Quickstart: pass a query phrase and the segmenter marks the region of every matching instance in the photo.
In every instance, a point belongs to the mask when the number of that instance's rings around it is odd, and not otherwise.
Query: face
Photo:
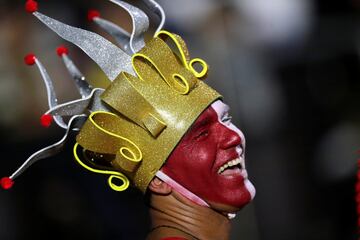
[[[251,201],[256,191],[247,178],[247,173],[244,160],[245,140],[243,133],[235,126],[231,122],[231,118],[228,113],[229,107],[219,100],[215,102],[202,113],[189,131],[183,138],[162,168],[162,171],[186,188],[210,204],[210,206],[230,211],[238,210]]]

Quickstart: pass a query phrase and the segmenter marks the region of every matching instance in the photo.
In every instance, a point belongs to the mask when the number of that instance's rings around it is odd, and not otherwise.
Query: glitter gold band
[[[198,79],[206,77],[208,69],[207,65],[202,59],[190,59],[185,43],[180,37],[165,31],[160,31],[155,38],[149,41],[143,49],[133,56],[132,61],[137,77],[127,73],[123,73],[116,79],[112,83],[101,96],[102,100],[112,107],[113,113],[95,112],[84,125],[77,137],[77,143],[87,150],[92,152],[112,155],[111,164],[115,170],[126,176],[136,187],[145,192],[149,183],[174,149],[180,140],[200,114],[214,101],[221,97],[217,92]],[[174,50],[167,44],[166,40],[170,40],[177,46]],[[194,69],[194,64],[200,64],[203,68],[199,72]]]

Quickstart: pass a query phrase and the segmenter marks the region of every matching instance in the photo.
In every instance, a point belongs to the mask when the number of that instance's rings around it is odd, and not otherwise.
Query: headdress
[[[184,40],[178,35],[162,30],[165,18],[164,11],[154,0],[142,0],[148,8],[161,18],[160,23],[154,37],[145,43],[144,34],[149,26],[148,16],[141,10],[121,0],[109,0],[126,10],[132,18],[133,28],[131,33],[100,17],[99,13],[93,10],[89,12],[88,17],[113,36],[119,46],[115,45],[98,34],[68,25],[37,12],[37,3],[32,0],[27,0],[26,9],[62,38],[78,46],[101,68],[109,80],[109,84],[105,89],[89,85],[84,77],[69,57],[67,49],[61,46],[57,51],[72,76],[81,95],[80,99],[61,104],[57,103],[52,81],[40,61],[32,54],[26,56],[25,60],[27,64],[37,64],[47,88],[49,109],[41,118],[44,126],[48,125],[53,119],[57,125],[67,130],[64,136],[59,142],[33,153],[14,174],[1,180],[2,187],[8,188],[12,185],[12,181],[34,162],[55,154],[60,151],[66,140],[70,131],[79,131],[74,148],[75,159],[83,167],[93,172],[109,175],[108,183],[111,188],[118,191],[126,190],[130,183],[145,192],[149,183],[167,159],[180,140],[200,114],[221,95],[201,81],[206,77],[208,70],[207,64],[199,58],[191,59]],[[202,66],[200,71],[195,70],[194,64]],[[121,179],[121,184],[117,185],[114,179]],[[71,118],[67,121],[63,120],[66,116]]]

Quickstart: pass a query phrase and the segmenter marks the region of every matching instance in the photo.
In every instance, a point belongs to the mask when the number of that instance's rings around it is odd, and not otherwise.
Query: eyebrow
[[[197,131],[197,130],[210,124],[210,118],[208,115],[206,118],[198,119],[196,123],[192,126],[190,130],[193,131]]]
[[[230,109],[229,105],[228,105],[224,103],[223,103],[225,107],[224,108],[222,112],[220,113],[223,114],[226,112],[229,112],[230,110]]]

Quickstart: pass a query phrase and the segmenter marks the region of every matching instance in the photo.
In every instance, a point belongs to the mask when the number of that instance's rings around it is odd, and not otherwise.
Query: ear
[[[163,195],[167,195],[171,193],[172,192],[172,188],[166,183],[161,180],[158,177],[154,177],[152,181],[150,182],[149,187],[149,188],[152,192],[157,193]]]

